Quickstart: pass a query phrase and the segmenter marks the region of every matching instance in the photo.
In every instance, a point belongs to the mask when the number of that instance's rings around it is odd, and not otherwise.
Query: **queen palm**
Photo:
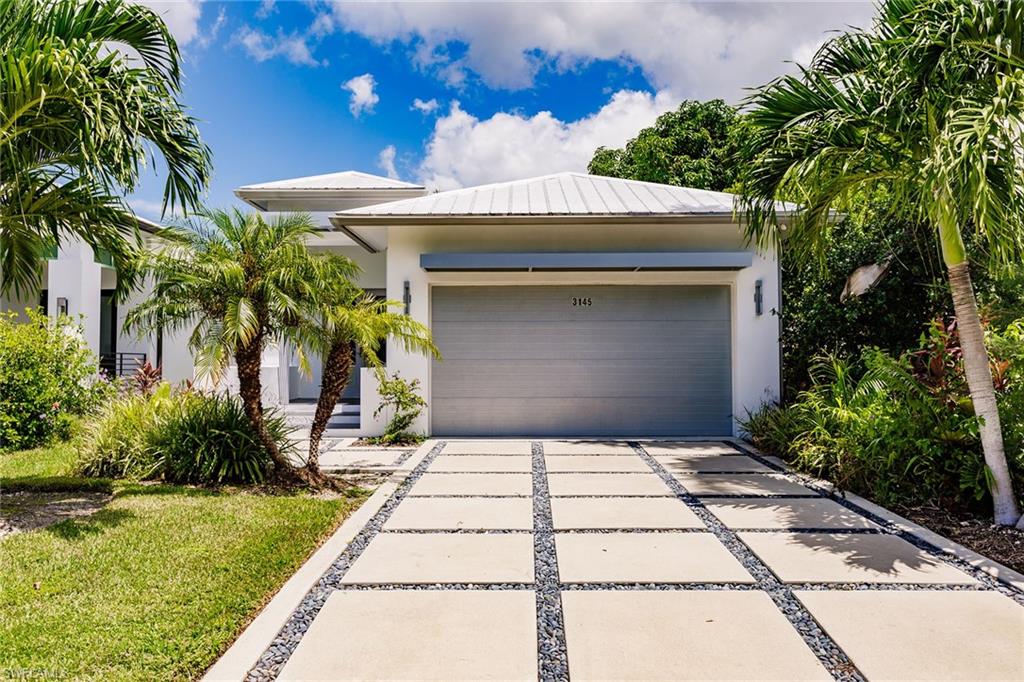
[[[380,367],[379,352],[381,344],[390,339],[405,351],[429,354],[439,357],[428,328],[406,315],[392,310],[403,304],[377,298],[364,292],[344,278],[327,275],[321,278],[331,283],[321,294],[317,311],[302,329],[301,341],[322,358],[322,369],[320,391],[311,429],[307,466],[312,476],[319,476],[319,445],[326,427],[338,401],[349,382],[355,365],[357,350],[369,366]],[[329,260],[326,264],[328,270],[336,268]]]
[[[1024,5],[996,0],[884,0],[872,31],[852,31],[829,40],[799,75],[785,76],[757,90],[750,98],[751,151],[758,156],[743,180],[740,210],[749,236],[762,246],[778,246],[782,233],[773,202],[780,196],[798,201],[797,215],[789,221],[785,246],[809,255],[822,247],[832,226],[832,209],[842,207],[858,192],[887,191],[894,212],[929,225],[946,265],[960,332],[966,378],[977,417],[997,523],[1011,526],[1021,520],[1006,460],[991,371],[971,280],[965,237],[967,231],[995,265],[1020,264],[1024,246],[1024,157],[1020,143],[1024,125]]]
[[[137,188],[142,170],[150,159],[161,160],[166,168],[164,207],[191,210],[209,176],[209,151],[200,139],[196,123],[176,100],[180,93],[179,51],[162,18],[151,10],[123,0],[0,0],[0,157],[0,285],[5,290],[28,291],[38,285],[39,262],[45,250],[72,236],[111,253],[119,270],[134,252],[135,221],[121,197]]]
[[[293,340],[333,279],[351,276],[358,270],[353,262],[337,255],[330,258],[330,268],[307,249],[306,241],[318,233],[315,223],[308,214],[284,214],[268,222],[258,213],[237,211],[203,210],[198,219],[163,233],[167,245],[139,259],[136,275],[149,278],[155,286],[151,297],[128,313],[125,326],[142,332],[187,330],[199,376],[220,379],[234,361],[239,384],[239,393],[248,416],[281,477],[317,487],[332,484],[329,480],[292,466],[271,435],[265,423],[260,372],[263,353],[270,343]]]

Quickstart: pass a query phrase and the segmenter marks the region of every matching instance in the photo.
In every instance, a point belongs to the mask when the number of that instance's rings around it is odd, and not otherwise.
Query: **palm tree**
[[[855,30],[829,40],[798,75],[784,76],[757,90],[750,98],[751,150],[757,157],[744,178],[738,207],[749,237],[763,247],[778,247],[782,234],[774,201],[781,196],[801,204],[786,230],[786,246],[808,254],[819,251],[833,225],[832,212],[858,192],[884,191],[890,195],[893,213],[926,223],[933,231],[948,272],[961,338],[966,376],[979,425],[997,524],[1013,525],[1021,519],[1005,456],[990,366],[972,284],[964,233],[969,230],[994,263],[1020,265],[1024,246],[1024,158],[1020,144],[1024,123],[1024,5],[1000,0],[884,0],[872,31]]]
[[[318,233],[315,223],[308,214],[285,214],[268,222],[259,214],[237,211],[202,210],[200,218],[163,233],[167,246],[141,258],[135,275],[151,278],[155,286],[151,297],[128,313],[125,327],[142,331],[191,329],[189,340],[200,376],[219,380],[234,361],[239,383],[239,392],[248,416],[281,477],[319,488],[331,482],[296,468],[285,457],[265,424],[260,373],[262,354],[270,343],[294,339],[331,281],[322,279],[327,274],[340,278],[354,275],[358,269],[349,259],[333,256],[329,270],[307,249],[306,240]]]
[[[135,221],[121,197],[137,188],[141,171],[151,157],[162,159],[167,175],[164,193],[164,208],[192,210],[210,174],[210,154],[199,136],[197,125],[177,100],[180,93],[179,51],[163,20],[153,11],[125,0],[0,0],[0,157],[0,289],[24,291],[38,287],[39,262],[45,250],[72,236],[110,252],[119,268],[133,256],[138,238]]]
[[[318,312],[304,327],[301,341],[322,358],[322,371],[319,397],[311,428],[307,466],[312,476],[319,476],[319,445],[330,417],[351,376],[358,351],[370,366],[381,367],[378,355],[381,344],[390,338],[406,352],[417,352],[441,357],[432,341],[429,329],[408,316],[391,310],[403,304],[393,301],[383,300],[367,294],[344,278],[326,274],[320,279],[334,283],[322,293]],[[328,268],[337,267],[328,262]]]

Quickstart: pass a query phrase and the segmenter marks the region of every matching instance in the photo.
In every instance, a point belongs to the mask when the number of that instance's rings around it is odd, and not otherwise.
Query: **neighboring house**
[[[64,241],[41,265],[41,289],[19,296],[13,293],[0,297],[0,311],[23,314],[26,308],[37,307],[52,317],[60,313],[80,319],[85,341],[98,356],[101,368],[111,375],[130,375],[146,362],[162,367],[165,378],[175,382],[193,378],[193,362],[184,339],[156,334],[139,336],[123,333],[124,316],[136,301],[144,300],[149,290],[142,289],[130,293],[128,300],[118,304],[114,295],[117,284],[117,273],[108,254],[96,251],[79,239],[71,238]],[[137,218],[143,242],[149,247],[158,239],[154,234],[161,226],[148,220]]]
[[[428,405],[417,427],[433,435],[632,436],[719,436],[737,433],[737,418],[780,394],[779,269],[774,255],[749,248],[733,216],[733,195],[576,173],[566,173],[430,194],[423,187],[352,171],[241,187],[235,194],[262,212],[310,211],[326,230],[311,246],[347,254],[363,268],[359,286],[402,303],[408,314],[431,327],[444,361],[406,354],[392,345],[385,354],[388,370],[419,381]],[[269,393],[296,402],[315,400],[318,376],[302,377],[288,348],[265,355]],[[363,368],[349,389],[341,420],[357,434],[379,433],[382,425],[371,416],[377,401],[374,374]]]

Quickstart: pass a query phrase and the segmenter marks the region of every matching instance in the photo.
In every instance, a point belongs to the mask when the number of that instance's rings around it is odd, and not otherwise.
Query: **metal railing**
[[[132,375],[141,367],[146,363],[147,357],[145,353],[136,353],[118,352],[116,353],[100,354],[99,363],[99,367],[109,375],[114,376],[128,376]]]

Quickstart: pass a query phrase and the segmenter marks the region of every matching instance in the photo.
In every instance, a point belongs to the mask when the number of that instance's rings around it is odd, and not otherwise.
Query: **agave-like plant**
[[[210,152],[200,139],[198,127],[180,103],[180,51],[164,22],[154,11],[125,0],[0,0],[0,269],[2,290],[31,291],[39,285],[39,263],[46,250],[73,236],[110,253],[120,270],[136,254],[138,242],[137,223],[121,196],[136,189],[146,163],[159,158],[166,168],[164,208],[194,209],[210,174]],[[128,277],[119,277],[119,286],[130,284]]]

